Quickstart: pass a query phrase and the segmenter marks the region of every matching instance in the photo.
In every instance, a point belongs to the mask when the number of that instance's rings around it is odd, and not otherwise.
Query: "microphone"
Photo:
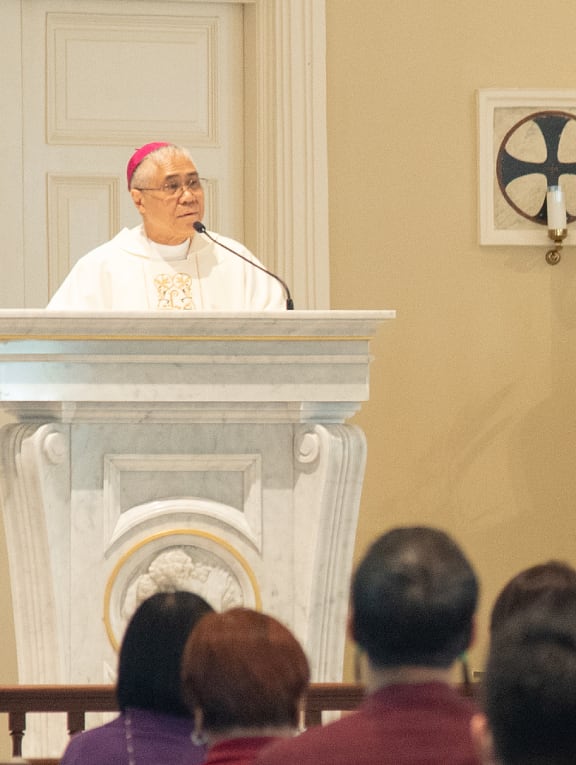
[[[279,282],[285,291],[286,299],[286,310],[294,310],[294,304],[287,284],[277,275],[258,264],[214,238],[207,230],[204,224],[199,221],[195,221],[193,225],[194,230],[201,234],[205,234],[211,241],[267,274]]]

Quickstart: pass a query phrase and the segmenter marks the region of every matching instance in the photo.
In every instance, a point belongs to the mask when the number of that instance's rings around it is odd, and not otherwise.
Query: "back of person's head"
[[[563,601],[572,601],[576,592],[576,570],[567,563],[555,560],[550,561],[532,566],[521,571],[509,580],[497,596],[492,609],[490,623],[490,631],[492,632],[506,622],[512,615],[538,604],[555,609],[562,608]]]
[[[493,635],[483,681],[484,705],[496,758],[505,765],[572,765],[576,762],[576,610],[555,611],[535,606],[510,617]]]
[[[156,593],[141,603],[133,615],[126,629],[120,651],[118,676],[116,693],[120,709],[140,708],[182,716],[190,716],[182,697],[180,678],[180,665],[182,653],[190,631],[201,617],[213,610],[203,598],[190,592],[177,591]]]
[[[236,728],[246,729],[296,727],[298,720],[299,704],[309,684],[309,666],[302,647],[290,631],[275,618],[250,609],[237,608],[205,616],[191,633],[184,651],[182,663],[183,692],[191,713],[201,711],[203,728],[210,733],[219,733]]]
[[[387,532],[371,546],[355,572],[352,585],[352,634],[358,645],[366,652],[371,663],[377,668],[407,666],[447,668],[466,650],[471,640],[478,595],[478,581],[470,563],[456,543],[443,531],[427,527],[401,527]]]

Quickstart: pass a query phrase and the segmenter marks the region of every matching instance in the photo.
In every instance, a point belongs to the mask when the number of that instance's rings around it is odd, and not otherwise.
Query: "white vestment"
[[[111,240],[88,253],[77,262],[46,307],[53,310],[124,311],[187,310],[206,311],[239,311],[282,310],[286,308],[286,298],[281,284],[274,278],[199,234],[195,234],[190,242],[174,248],[150,243],[141,225],[132,229],[125,228]],[[211,234],[224,244],[255,263],[261,265],[251,252],[234,240]]]

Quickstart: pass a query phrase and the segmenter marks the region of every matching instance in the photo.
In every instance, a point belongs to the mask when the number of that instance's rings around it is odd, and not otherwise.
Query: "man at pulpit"
[[[142,224],[132,229],[124,228],[111,240],[93,250],[78,261],[48,304],[50,310],[123,311],[140,311],[189,310],[206,311],[283,310],[287,304],[280,282],[262,269],[262,265],[249,250],[239,243],[221,236],[197,231],[204,215],[204,191],[198,171],[188,151],[181,147],[163,142],[148,143],[133,153],[127,165],[127,179],[130,195],[142,218]]]

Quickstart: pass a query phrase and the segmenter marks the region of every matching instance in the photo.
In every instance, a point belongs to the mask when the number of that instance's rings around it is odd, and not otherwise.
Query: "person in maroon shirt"
[[[182,660],[182,680],[184,697],[195,720],[193,739],[199,743],[204,739],[209,746],[205,765],[250,765],[259,751],[279,737],[292,736],[296,733],[301,705],[309,683],[309,665],[303,649],[287,627],[271,616],[246,608],[235,608],[221,613],[206,614],[192,631],[185,647]]]
[[[472,566],[456,543],[442,531],[427,527],[404,527],[390,530],[373,544],[355,572],[352,585],[350,629],[352,637],[366,656],[368,696],[357,711],[333,723],[311,729],[294,739],[272,745],[262,752],[255,762],[261,765],[473,765],[478,763],[470,733],[470,721],[477,707],[450,686],[451,668],[471,643],[478,593],[478,582]]]

